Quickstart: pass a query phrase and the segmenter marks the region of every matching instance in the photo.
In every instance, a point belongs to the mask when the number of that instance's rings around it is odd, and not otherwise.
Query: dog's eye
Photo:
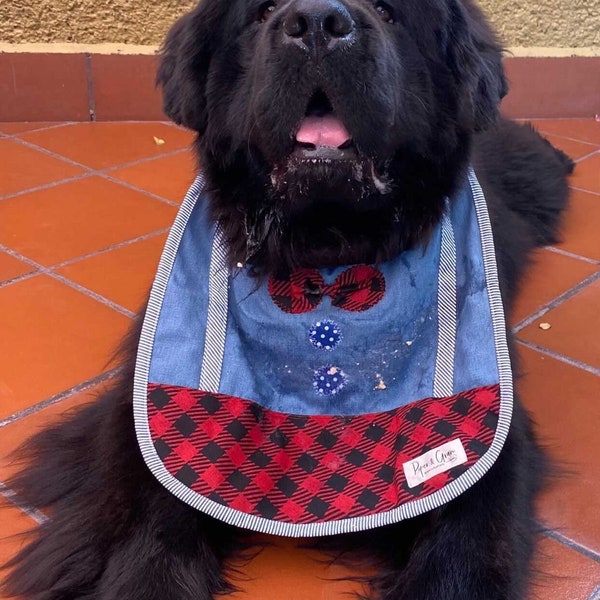
[[[393,24],[394,22],[394,18],[392,9],[389,5],[384,2],[379,1],[375,4],[375,8],[383,20],[388,23]]]
[[[268,1],[263,3],[260,7],[258,12],[259,16],[259,22],[264,22],[270,17],[271,13],[275,11],[276,4],[272,1]]]

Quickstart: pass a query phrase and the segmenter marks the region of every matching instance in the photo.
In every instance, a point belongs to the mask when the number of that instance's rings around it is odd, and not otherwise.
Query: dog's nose
[[[283,22],[283,27],[286,40],[299,46],[310,53],[317,60],[323,55],[351,41],[355,28],[355,24],[349,11],[340,0],[297,0],[291,4]]]

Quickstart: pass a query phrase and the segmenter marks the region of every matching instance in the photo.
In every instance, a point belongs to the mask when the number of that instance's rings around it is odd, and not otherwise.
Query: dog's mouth
[[[305,113],[292,136],[294,143],[292,150],[283,160],[274,164],[270,173],[271,188],[280,210],[286,211],[286,216],[308,214],[314,209],[322,212],[323,207],[334,206],[360,212],[371,211],[382,206],[382,196],[388,196],[392,189],[387,164],[384,160],[376,164],[375,159],[361,152],[353,137],[325,92],[320,87],[310,96]]]
[[[358,156],[351,136],[344,124],[335,111],[330,100],[323,90],[317,89],[309,100],[305,115],[295,135],[295,144],[292,155],[295,159],[314,162],[336,160],[354,160]]]

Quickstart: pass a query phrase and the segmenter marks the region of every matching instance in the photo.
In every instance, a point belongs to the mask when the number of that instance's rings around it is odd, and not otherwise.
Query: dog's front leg
[[[533,514],[533,499],[540,486],[545,462],[530,433],[528,419],[518,405],[513,427],[501,456],[489,472],[469,490],[452,502],[431,514],[430,525],[419,534],[408,559],[399,556],[393,543],[387,543],[384,552],[389,570],[381,575],[378,586],[383,600],[521,600],[525,594],[530,561],[534,547],[535,525]]]
[[[95,402],[31,439],[22,452],[29,466],[8,483],[22,502],[48,511],[50,519],[33,532],[31,540],[12,561],[12,569],[0,586],[7,597],[17,596],[25,600],[200,600],[210,600],[226,587],[221,567],[230,551],[234,549],[234,530],[185,504],[163,488],[146,467],[138,448],[131,416],[131,373],[126,373],[122,380]]]
[[[97,595],[98,600],[212,600],[217,594],[226,590],[227,586],[222,576],[222,565],[231,548],[233,532],[230,528],[182,505],[174,498],[165,496],[157,503],[158,498],[152,498],[148,521],[139,523],[119,547],[114,548],[99,583]]]

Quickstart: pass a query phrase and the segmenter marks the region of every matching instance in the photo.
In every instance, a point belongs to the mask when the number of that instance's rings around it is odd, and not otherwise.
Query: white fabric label
[[[460,439],[456,439],[433,449],[418,457],[403,464],[403,468],[409,488],[413,488],[430,479],[436,475],[444,472],[458,465],[464,464],[467,460],[466,454]]]

